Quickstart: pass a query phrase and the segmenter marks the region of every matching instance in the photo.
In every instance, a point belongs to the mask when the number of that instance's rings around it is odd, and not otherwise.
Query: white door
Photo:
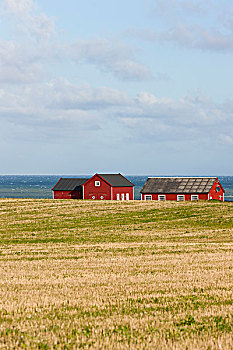
[[[117,200],[120,200],[120,194],[117,194]]]
[[[124,200],[124,194],[125,193],[121,194],[121,200]]]
[[[126,200],[129,200],[129,193],[126,193]]]

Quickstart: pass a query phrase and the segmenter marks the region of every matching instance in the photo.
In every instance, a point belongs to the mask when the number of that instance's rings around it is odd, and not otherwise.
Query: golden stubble
[[[85,218],[83,230],[89,217],[97,221],[101,217],[106,217],[107,222],[111,220],[111,214],[119,215],[119,220],[105,233],[119,236],[119,241],[93,242],[93,237],[102,229],[100,225],[90,230],[90,241],[87,236],[85,241],[29,243],[20,242],[0,244],[0,348],[7,349],[136,349],[232,349],[233,322],[232,293],[233,280],[232,273],[233,264],[232,227],[192,227],[186,228],[174,227],[170,228],[152,227],[150,220],[121,226],[121,215],[130,211],[140,213],[148,209],[160,211],[168,208],[174,211],[180,210],[179,203],[151,203],[133,202],[125,203],[37,200],[0,200],[0,226],[2,237],[7,237],[7,226],[12,232],[9,236],[16,237],[14,224],[20,221],[18,238],[31,237],[32,232],[41,237],[50,237],[49,227],[37,232],[31,223],[49,218],[53,218],[54,230],[53,235],[61,235],[60,229],[66,232],[67,237],[72,231],[68,228],[60,227],[58,223],[65,218],[73,224],[74,219]],[[232,206],[221,207],[217,202],[215,212],[219,212],[219,218],[232,216]],[[205,203],[181,203],[186,208],[194,208],[196,213],[205,211]],[[126,230],[131,239],[124,240]]]

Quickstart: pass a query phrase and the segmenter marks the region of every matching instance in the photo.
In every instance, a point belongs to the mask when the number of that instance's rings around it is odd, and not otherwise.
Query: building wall
[[[217,178],[209,193],[209,199],[219,200],[224,201],[224,191],[218,179]],[[220,191],[218,192],[216,191],[216,187],[219,187],[220,189]]]
[[[128,192],[129,196],[129,200],[134,200],[134,187],[112,187],[112,198],[113,200],[117,200],[117,195],[118,193],[121,201],[122,199],[122,194],[124,194],[124,200],[126,200],[126,195]]]
[[[111,186],[101,179],[98,175],[94,175],[88,182],[83,185],[84,199],[93,199],[97,200],[106,199],[110,200],[111,198]],[[100,181],[100,186],[96,187],[95,185],[95,181]]]
[[[166,200],[177,201],[177,194],[163,194],[166,195]],[[146,195],[150,195],[152,196],[152,200],[158,200],[158,194],[142,194],[142,195],[141,199],[144,200]],[[196,195],[196,193],[184,194],[180,193],[180,195],[184,195],[185,197],[185,201],[191,201],[191,195]],[[199,200],[208,200],[208,194],[198,194],[199,198]]]
[[[199,200],[217,200],[224,201],[224,194],[225,192],[218,178],[217,177],[209,193],[207,194],[198,194],[199,198]],[[177,195],[177,194],[164,194],[162,195],[166,195],[166,200],[170,200],[177,201]],[[151,195],[152,196],[152,200],[158,200],[158,194],[142,194],[141,197],[142,200],[145,200],[145,196],[147,195]],[[180,193],[179,195],[184,195],[185,197],[185,201],[191,201],[191,197],[192,195],[196,195],[196,193],[184,194]],[[216,188],[220,188],[219,189],[217,192]]]
[[[84,199],[102,200],[117,200],[117,195],[118,193],[121,201],[122,199],[122,194],[124,194],[124,200],[126,200],[126,195],[128,192],[129,196],[129,200],[133,200],[134,198],[134,192],[133,187],[113,187],[106,183],[102,178],[97,175],[96,175],[92,178],[89,181],[83,185]],[[100,186],[95,186],[95,181],[99,181],[100,182]]]
[[[78,191],[53,191],[53,198],[56,199],[82,199],[82,190]]]

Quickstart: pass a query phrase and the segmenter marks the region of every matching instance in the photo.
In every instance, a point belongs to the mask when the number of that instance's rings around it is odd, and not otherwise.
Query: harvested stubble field
[[[0,200],[0,278],[0,349],[7,349],[173,349],[233,349],[233,310],[232,306],[233,276],[233,203],[203,202],[194,203],[122,202],[104,202],[65,200],[15,200]]]

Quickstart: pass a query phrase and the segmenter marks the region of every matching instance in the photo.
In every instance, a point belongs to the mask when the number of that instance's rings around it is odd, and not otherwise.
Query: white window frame
[[[177,195],[177,201],[185,201],[185,195]]]
[[[199,199],[199,195],[191,195],[191,201],[198,201]]]
[[[129,200],[129,193],[126,193],[126,198],[124,199]]]
[[[100,181],[95,181],[95,187],[100,187]]]
[[[121,199],[123,202],[125,198],[124,197],[124,193],[122,193],[121,195]]]
[[[166,201],[166,195],[158,195],[158,201]]]
[[[118,192],[116,196],[118,201],[119,199],[120,201],[120,194]]]
[[[144,200],[152,200],[152,195],[144,195]]]

